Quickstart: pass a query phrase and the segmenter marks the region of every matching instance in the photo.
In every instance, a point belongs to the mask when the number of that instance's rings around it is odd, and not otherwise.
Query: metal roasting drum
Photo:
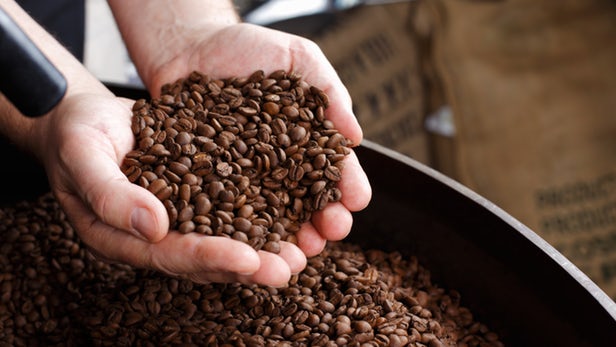
[[[431,273],[433,282],[443,288],[458,290],[461,294],[461,304],[470,308],[477,320],[486,324],[500,335],[506,346],[616,346],[616,304],[590,279],[560,253],[539,236],[497,206],[459,183],[412,159],[368,141],[355,150],[372,184],[373,197],[367,209],[355,215],[354,226],[348,240],[366,247],[372,247],[387,251],[399,251],[406,256],[415,255]]]

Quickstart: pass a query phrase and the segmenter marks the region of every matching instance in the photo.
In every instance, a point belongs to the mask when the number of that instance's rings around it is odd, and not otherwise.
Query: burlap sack
[[[337,23],[328,28],[324,34],[313,38],[333,64],[352,97],[354,112],[363,129],[365,138],[403,153],[425,164],[430,164],[430,157],[427,134],[424,127],[424,98],[420,75],[416,45],[408,29],[411,2],[400,1],[385,4],[360,6],[342,14]]]
[[[428,51],[437,80],[432,82],[443,87],[445,102],[452,107],[456,130],[451,153],[445,153],[455,165],[449,174],[504,209],[534,230],[563,253],[610,295],[616,298],[616,0],[510,0],[496,1],[426,0],[420,3],[415,22],[418,30],[429,42]]]

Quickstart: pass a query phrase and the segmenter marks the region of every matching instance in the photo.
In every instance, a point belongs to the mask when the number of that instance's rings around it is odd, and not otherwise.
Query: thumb
[[[102,180],[100,184],[96,184],[87,196],[86,201],[90,206],[93,212],[105,223],[113,227],[129,232],[142,239],[152,242],[157,242],[166,236],[169,227],[169,223],[166,210],[160,201],[148,191],[130,182],[124,177],[116,177],[106,181]]]
[[[168,214],[161,201],[154,195],[145,189],[130,182],[113,159],[105,153],[92,154],[92,148],[88,150],[79,150],[73,158],[74,162],[71,167],[75,168],[71,173],[78,194],[103,223],[128,232],[136,236],[151,242],[159,242],[167,233],[169,226]]]

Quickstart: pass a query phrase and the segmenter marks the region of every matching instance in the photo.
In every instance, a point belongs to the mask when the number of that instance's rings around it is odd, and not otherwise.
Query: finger
[[[98,220],[91,223],[85,221],[76,223],[77,228],[82,231],[80,235],[84,242],[105,258],[138,267],[154,269],[172,275],[179,275],[204,272],[213,272],[247,274],[253,274],[260,268],[260,258],[255,250],[245,243],[222,237],[203,236],[195,233],[183,234],[174,231],[168,233],[159,243],[151,243],[135,237],[130,234],[108,226]],[[82,205],[69,204],[74,210],[75,215],[81,216],[85,213],[86,207]]]
[[[344,167],[341,171],[342,178],[338,183],[338,187],[342,193],[341,201],[348,210],[353,212],[362,210],[369,204],[372,194],[370,183],[367,176],[362,168],[354,151],[350,151],[352,152],[345,158],[343,163]]]
[[[303,224],[300,229],[296,234],[298,247],[302,250],[307,257],[311,257],[319,254],[324,248],[326,244],[326,240],[319,232],[312,223],[308,222]]]
[[[280,256],[270,252],[263,251],[259,251],[260,265],[261,265],[257,272],[249,276],[239,276],[239,278],[243,283],[250,282],[273,287],[282,287],[287,285],[291,276],[291,269],[285,260]]]
[[[301,272],[305,267],[307,262],[305,256],[297,246],[287,242],[281,242],[281,250],[279,254],[275,254],[264,251],[258,251],[261,266],[258,271],[250,275],[246,274],[215,272],[205,272],[197,274],[189,274],[188,277],[195,282],[205,283],[210,281],[221,283],[227,283],[238,282],[246,284],[257,284],[276,287],[282,287],[287,285],[290,279],[291,274]]]
[[[99,132],[86,128],[82,134],[69,138],[62,146],[62,163],[66,163],[64,168],[67,176],[63,181],[72,182],[72,189],[103,222],[111,226],[131,233],[146,240],[154,242],[158,241],[166,235],[169,225],[167,212],[162,203],[152,194],[146,190],[134,184],[130,183],[117,164],[119,154],[115,152],[113,145],[107,137],[101,136]]]
[[[170,232],[163,240],[155,244],[150,244],[146,246],[151,253],[151,266],[172,274],[194,273],[201,272],[225,272],[243,274],[254,274],[260,267],[260,259],[256,251],[245,243],[224,237],[206,236],[195,233],[181,234],[177,232]]]
[[[324,91],[328,96],[329,104],[325,112],[326,118],[333,122],[336,129],[343,135],[350,140],[352,146],[356,146],[360,144],[363,138],[363,133],[359,123],[352,109],[352,105],[351,98],[346,88],[339,79],[337,76],[331,87],[325,89]]]
[[[129,231],[133,234],[138,236],[150,242],[157,242],[163,239],[167,234],[169,226],[167,211],[159,200],[148,191],[125,180],[119,179],[115,181],[111,181],[102,189],[103,183],[92,191],[88,198],[93,209],[96,213],[106,223],[116,228]]]
[[[340,203],[329,203],[324,210],[313,213],[311,221],[314,227],[324,239],[329,240],[336,241],[344,239],[349,233],[351,229],[353,221],[352,215],[344,205]]]
[[[296,274],[302,271],[306,266],[307,260],[305,255],[300,248],[293,244],[288,242],[280,241],[280,252],[278,254],[288,265],[292,274]]]
[[[104,223],[121,230],[127,231],[145,240],[156,243],[166,236],[169,226],[168,213],[158,198],[145,189],[129,182],[125,176],[114,163],[94,160],[85,164],[84,175],[88,175],[89,179],[84,185],[84,192],[85,200],[93,211]]]
[[[211,282],[225,283],[238,282],[246,284],[251,284],[258,283],[264,285],[271,285],[277,287],[285,285],[289,280],[286,275],[286,271],[282,265],[274,256],[271,260],[269,255],[265,254],[266,260],[265,267],[281,267],[280,269],[270,268],[259,269],[259,272],[251,275],[233,273],[213,272],[206,272],[195,274],[189,274],[188,277],[193,281],[202,283]],[[291,274],[296,274],[302,271],[306,267],[307,261],[303,252],[296,246],[287,242],[280,242],[281,249],[277,256],[281,258],[286,263]],[[266,271],[274,271],[274,276]]]
[[[193,282],[205,284],[206,283],[242,283],[248,285],[255,284],[251,281],[249,276],[243,276],[236,273],[220,272],[200,272],[198,273],[191,273],[180,277],[189,279]]]
[[[329,81],[330,84],[326,86],[323,90],[328,97],[329,103],[325,113],[327,119],[331,120],[338,131],[347,138],[351,140],[352,145],[359,145],[363,137],[363,133],[358,121],[352,109],[352,103],[350,94],[329,63],[327,63],[327,67],[328,73],[332,76]]]
[[[358,121],[353,112],[351,96],[331,64],[320,50],[312,55],[317,61],[314,66],[318,66],[317,70],[306,68],[305,78],[306,82],[319,88],[328,96],[329,104],[326,110],[326,117],[333,122],[336,129],[347,138],[351,140],[353,145],[359,145],[363,137],[363,133]]]

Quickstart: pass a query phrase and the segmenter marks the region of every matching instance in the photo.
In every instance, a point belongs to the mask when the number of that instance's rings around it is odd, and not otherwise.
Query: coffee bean
[[[252,224],[247,218],[243,217],[238,217],[234,219],[233,220],[233,225],[237,231],[248,232],[252,226]]]
[[[323,172],[325,178],[333,182],[339,182],[342,176],[340,169],[338,167],[329,165],[325,168]]]
[[[227,177],[232,174],[233,170],[229,163],[225,162],[221,162],[216,165],[216,173],[221,177]]]
[[[314,195],[318,195],[320,193],[325,189],[327,182],[323,180],[320,180],[313,183],[310,188],[310,193]]]
[[[298,142],[304,138],[307,134],[307,132],[305,128],[300,126],[296,126],[290,129],[289,128],[288,134],[292,141],[297,142]]]
[[[263,246],[263,250],[273,253],[278,254],[280,251],[280,245],[278,242],[274,241],[268,241],[270,242],[265,242],[265,244]]]
[[[214,181],[209,184],[208,192],[210,200],[211,199],[218,199],[221,192],[225,190],[224,185],[221,181]]]
[[[196,227],[194,222],[191,220],[183,222],[178,226],[178,231],[183,234],[186,234],[194,231]]]

